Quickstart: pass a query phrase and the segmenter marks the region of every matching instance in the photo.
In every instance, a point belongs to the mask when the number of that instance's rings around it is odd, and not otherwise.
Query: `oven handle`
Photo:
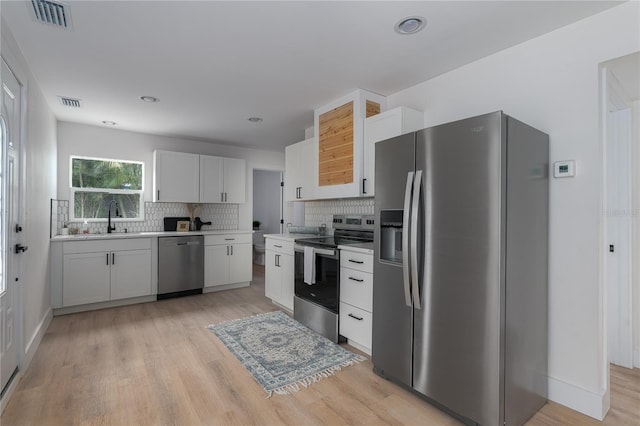
[[[335,256],[337,255],[336,250],[332,250],[315,248],[315,253],[318,255],[331,256]],[[295,251],[299,252],[303,252],[304,250],[304,246],[300,245],[295,245],[294,247]]]

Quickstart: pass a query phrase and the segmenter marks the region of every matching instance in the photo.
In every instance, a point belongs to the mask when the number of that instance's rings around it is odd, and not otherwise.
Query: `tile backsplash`
[[[164,230],[163,217],[188,217],[189,215],[186,204],[182,203],[162,203],[144,202],[144,221],[115,221],[116,231],[121,233],[125,228],[130,232],[156,232]],[[209,230],[238,230],[239,217],[237,204],[198,204],[201,208],[199,216],[204,222],[211,221],[213,225],[202,228]],[[60,235],[62,228],[66,222],[69,227],[81,228],[83,221],[69,221],[69,200],[51,200],[51,227],[53,235]],[[106,233],[106,222],[89,222],[89,233]]]
[[[332,230],[332,220],[334,214],[374,215],[374,198],[350,198],[348,199],[338,199],[311,201],[305,202],[305,226],[320,226],[325,223],[329,230]]]

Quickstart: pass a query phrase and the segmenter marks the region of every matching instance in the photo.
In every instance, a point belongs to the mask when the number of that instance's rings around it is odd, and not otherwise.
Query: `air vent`
[[[70,13],[67,6],[65,4],[49,0],[31,0],[36,20],[42,23],[65,29],[71,29],[71,20]]]
[[[58,96],[58,98],[61,104],[65,106],[78,108],[81,107],[80,100],[80,99],[69,98],[67,97]]]

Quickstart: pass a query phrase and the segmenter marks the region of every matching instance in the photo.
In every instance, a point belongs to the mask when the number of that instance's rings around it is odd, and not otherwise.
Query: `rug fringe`
[[[335,366],[330,367],[324,370],[302,379],[295,383],[289,384],[267,391],[267,395],[265,399],[271,398],[274,393],[280,395],[289,395],[292,393],[300,391],[300,386],[306,388],[315,383],[316,383],[325,378],[331,377],[341,371],[343,367],[348,367],[367,360],[367,358],[356,353],[354,357]]]

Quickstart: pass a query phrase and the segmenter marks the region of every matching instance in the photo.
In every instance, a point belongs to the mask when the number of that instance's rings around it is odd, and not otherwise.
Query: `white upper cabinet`
[[[176,202],[195,203],[199,202],[199,155],[193,154],[158,150],[153,152],[154,166],[154,172],[153,183],[154,189],[153,200],[163,202]]]
[[[315,155],[315,159],[317,167],[316,198],[337,198],[358,197],[362,195],[362,188],[364,168],[364,119],[376,115],[385,110],[386,100],[383,96],[362,90],[357,90],[352,93],[315,110],[315,136],[317,140]]]
[[[286,201],[296,201],[309,200],[315,197],[316,176],[315,167],[315,150],[316,138],[310,138],[301,142],[285,147],[285,193]]]
[[[246,161],[242,159],[234,159],[221,157],[200,155],[200,202],[209,203],[246,203]]]
[[[401,106],[364,119],[364,164],[363,181],[361,191],[361,196],[374,196],[375,180],[375,143],[384,140],[424,128],[424,112]]]
[[[154,155],[154,191],[153,200],[163,202],[208,203],[246,203],[246,161],[242,159],[236,159],[176,152],[155,150]]]

